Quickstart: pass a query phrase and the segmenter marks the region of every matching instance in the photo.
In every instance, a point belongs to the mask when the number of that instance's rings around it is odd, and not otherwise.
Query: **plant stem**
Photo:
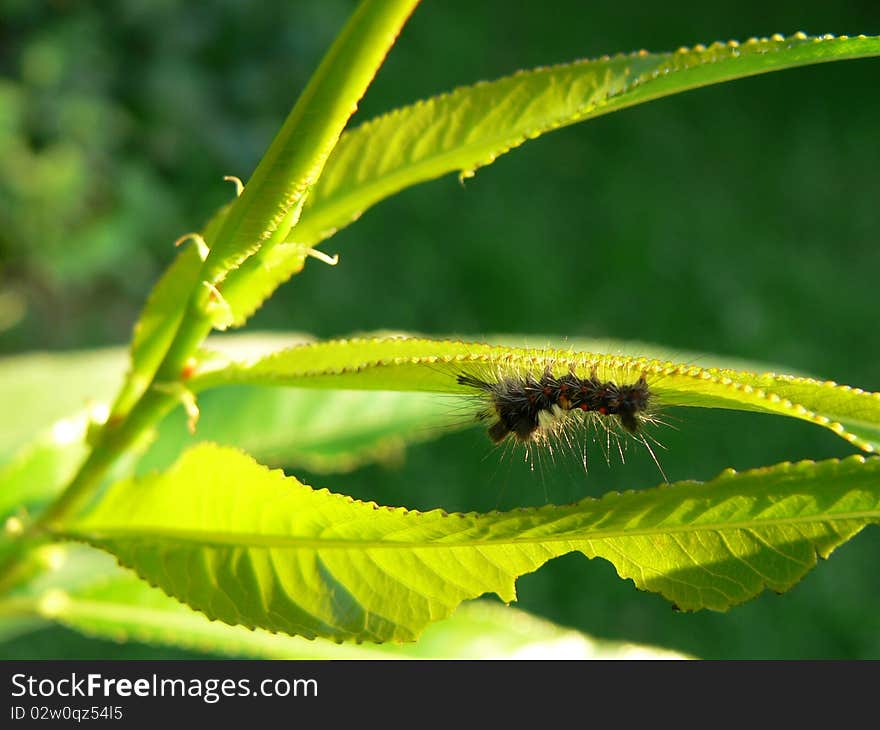
[[[280,230],[290,210],[316,181],[347,123],[408,18],[420,0],[362,0],[326,54],[246,185],[239,199],[226,218],[205,264],[204,277],[215,284],[275,234],[283,241],[288,231]]]

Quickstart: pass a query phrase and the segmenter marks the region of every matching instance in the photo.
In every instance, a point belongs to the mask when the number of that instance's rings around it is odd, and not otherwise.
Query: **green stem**
[[[287,231],[278,231],[289,211],[316,181],[343,130],[403,26],[420,0],[363,0],[330,48],[245,187],[243,193],[226,218],[204,267],[204,278],[216,283],[277,232],[281,241],[286,237]]]

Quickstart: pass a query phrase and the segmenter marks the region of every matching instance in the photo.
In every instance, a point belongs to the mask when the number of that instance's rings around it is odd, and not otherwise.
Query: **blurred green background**
[[[419,186],[380,204],[323,246],[342,255],[337,268],[311,264],[251,321],[251,329],[303,331],[325,338],[381,328],[475,337],[522,332],[533,345],[567,337],[645,341],[665,347],[769,362],[870,390],[880,391],[880,344],[876,286],[880,263],[880,94],[880,60],[863,60],[782,72],[676,96],[552,133],[503,157],[462,185],[452,176]],[[1,0],[0,25],[0,353],[79,349],[126,342],[145,295],[174,254],[173,239],[199,227],[234,191],[223,175],[247,177],[355,3],[341,0],[282,3],[85,2]],[[614,3],[423,0],[361,106],[354,123],[425,96],[525,68],[638,48],[661,51],[701,42],[784,33],[880,34],[880,6],[875,2]],[[835,553],[786,596],[767,594],[728,613],[678,614],[659,596],[637,592],[605,563],[570,554],[519,580],[520,607],[601,638],[647,642],[705,657],[880,657],[880,530],[871,528]],[[586,482],[574,463],[534,474],[516,460],[498,459],[478,429],[412,448],[404,464],[370,467],[346,476],[299,475],[311,483],[384,503],[420,508],[479,509],[562,501],[659,482],[656,468],[645,454],[631,453],[625,466],[595,459]],[[845,455],[852,449],[831,433],[796,421],[749,414],[678,411],[662,437],[662,463],[670,479],[709,478],[725,467],[746,468],[790,460]],[[60,629],[45,629],[0,645],[7,657],[192,657],[173,650],[89,640]]]

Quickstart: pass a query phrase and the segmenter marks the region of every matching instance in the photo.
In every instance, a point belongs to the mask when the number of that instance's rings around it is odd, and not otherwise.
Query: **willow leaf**
[[[634,105],[700,87],[746,77],[816,63],[880,55],[880,36],[854,38],[797,34],[787,38],[781,36],[684,48],[672,53],[639,52],[534,69],[493,81],[463,88],[394,111],[368,122],[343,136],[313,190],[291,238],[299,242],[315,243],[358,217],[367,208],[391,194],[416,183],[458,170],[465,177],[527,140],[553,130]]]
[[[785,38],[781,36],[684,48],[672,53],[640,52],[533,69],[489,82],[482,82],[400,108],[343,134],[308,198],[298,224],[292,229],[287,250],[275,251],[272,261],[246,261],[238,274],[252,283],[250,288],[237,287],[227,297],[239,323],[244,321],[279,284],[302,267],[304,247],[312,246],[358,218],[369,207],[404,188],[457,171],[465,178],[515,147],[547,132],[641,103],[704,86],[810,64],[880,55],[880,37],[809,37],[801,33]]]
[[[573,551],[606,559],[641,589],[659,592],[682,609],[724,609],[753,597],[766,588],[782,593],[793,585],[821,558],[880,517],[880,459],[855,456],[846,460],[789,464],[737,474],[730,471],[707,483],[685,482],[637,492],[615,493],[569,505],[480,514],[450,514],[437,510],[424,513],[383,507],[311,488],[236,451],[207,444],[192,449],[167,473],[117,483],[91,513],[70,524],[54,526],[57,535],[85,541],[109,552],[143,578],[214,619],[301,636],[363,641],[414,640],[429,623],[450,615],[462,601],[490,592],[509,602],[516,598],[514,581],[554,557]]]
[[[628,384],[645,375],[657,405],[701,407],[751,411],[795,417],[827,428],[867,453],[880,449],[880,393],[870,393],[859,389],[804,377],[714,368],[629,356],[547,349],[516,348],[479,343],[398,337],[332,341],[287,349],[249,363],[232,363],[194,377],[192,387],[197,390],[222,384],[239,383],[325,388],[392,390],[467,394],[473,391],[457,382],[457,374],[468,371],[492,378],[497,373],[520,375],[527,373],[540,374],[547,368],[559,375],[572,371],[585,378],[595,371],[601,379]]]

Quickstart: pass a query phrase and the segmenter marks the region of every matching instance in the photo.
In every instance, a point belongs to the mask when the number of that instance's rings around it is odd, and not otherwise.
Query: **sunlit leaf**
[[[634,105],[708,85],[809,64],[880,55],[880,37],[810,37],[800,33],[786,38],[781,36],[684,48],[672,53],[639,52],[522,71],[495,81],[478,83],[392,111],[342,135],[309,197],[298,224],[291,232],[288,250],[270,260],[246,262],[236,275],[251,282],[249,287],[239,287],[227,297],[239,323],[244,321],[277,286],[302,266],[302,246],[312,246],[354,220],[375,203],[409,186],[456,171],[464,178],[527,140],[556,129]]]
[[[682,609],[726,609],[767,589],[786,591],[822,558],[880,516],[880,458],[851,457],[847,460],[788,464],[736,474],[730,471],[707,483],[685,482],[637,492],[614,493],[569,505],[480,514],[421,513],[360,502],[322,490],[316,491],[233,450],[204,445],[191,450],[167,473],[117,484],[89,515],[57,529],[58,534],[84,541],[108,551],[147,580],[214,619],[307,637],[320,636],[337,640],[413,641],[429,623],[450,615],[463,600],[494,592],[505,602],[516,599],[515,579],[538,568],[551,558],[574,551],[612,561],[620,575],[644,590],[659,592]]]
[[[291,348],[245,364],[230,363],[193,378],[194,389],[237,383],[323,388],[393,390],[423,392],[474,394],[456,381],[459,373],[477,373],[482,377],[497,378],[499,373],[521,377],[528,372],[540,377],[546,368],[559,375],[573,372],[584,378],[595,372],[601,380],[630,384],[645,376],[658,407],[681,406],[716,408],[761,412],[793,417],[823,426],[868,453],[880,449],[880,395],[826,381],[786,375],[703,367],[631,356],[602,354],[565,350],[516,348],[479,343],[399,337],[334,341]]]

